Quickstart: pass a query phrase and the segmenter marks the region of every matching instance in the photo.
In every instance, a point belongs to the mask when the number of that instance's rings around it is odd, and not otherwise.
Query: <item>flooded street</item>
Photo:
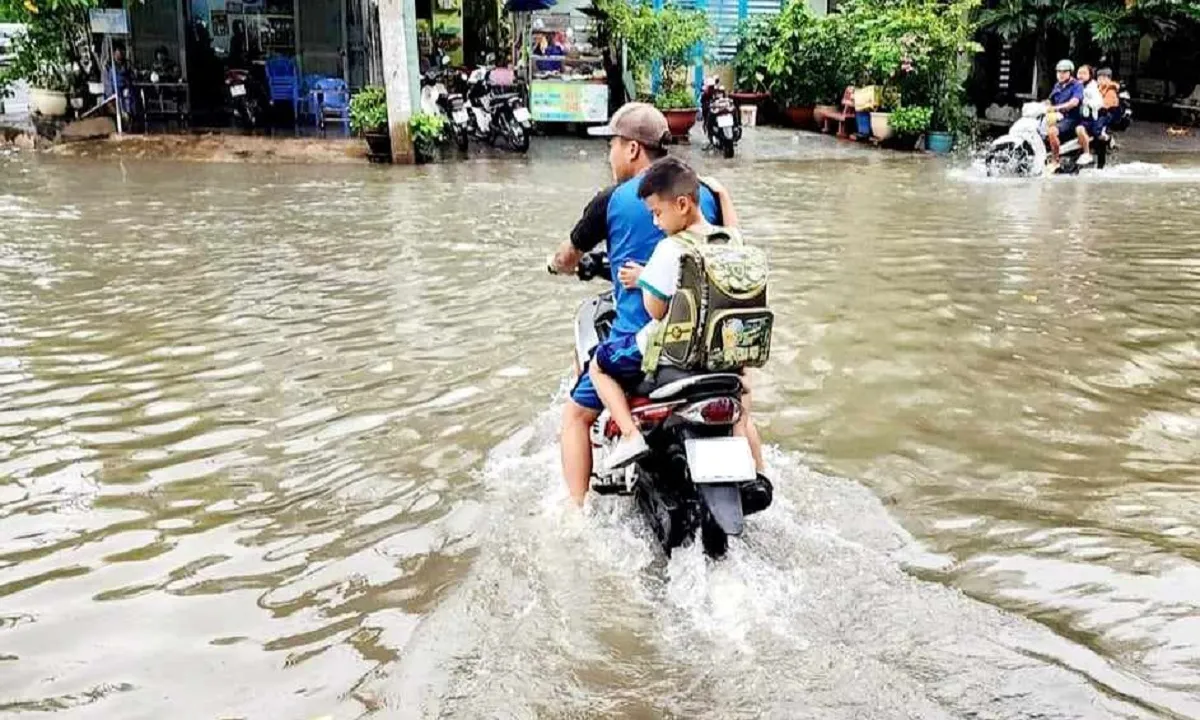
[[[602,145],[538,138],[531,156],[412,168],[263,166],[0,157],[0,716],[74,718],[817,718],[1200,718],[1200,161],[1124,160],[1105,177],[999,182],[943,160],[857,150],[827,138],[749,137],[744,159],[701,162],[735,192],[747,239],[769,249],[777,327],[771,362],[756,378],[756,407],[778,495],[719,564],[691,549],[664,560],[624,498],[594,498],[587,516],[566,512],[555,435],[569,369],[575,303],[601,288],[547,275],[543,262],[608,176]]]

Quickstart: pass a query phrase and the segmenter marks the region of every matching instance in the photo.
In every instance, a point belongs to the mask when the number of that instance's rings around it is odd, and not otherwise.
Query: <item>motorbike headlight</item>
[[[153,83],[158,83],[160,80],[160,75],[156,72],[152,72],[150,76],[150,81]]]

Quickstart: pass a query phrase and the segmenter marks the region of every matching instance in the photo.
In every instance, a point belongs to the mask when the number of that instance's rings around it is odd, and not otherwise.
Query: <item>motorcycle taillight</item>
[[[679,410],[677,414],[690,423],[708,425],[728,425],[736,423],[740,419],[742,407],[736,399],[729,397],[718,397],[693,403]]]
[[[639,428],[644,431],[655,428],[671,416],[678,403],[656,404],[635,407],[632,411],[633,417]],[[622,435],[615,421],[610,418],[605,425],[605,438],[614,438]]]

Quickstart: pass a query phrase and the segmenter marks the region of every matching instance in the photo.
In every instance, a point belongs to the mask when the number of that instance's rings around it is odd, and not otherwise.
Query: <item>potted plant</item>
[[[735,91],[731,95],[737,104],[761,105],[769,98],[769,73],[767,59],[778,41],[778,30],[775,16],[767,15],[760,15],[743,22],[739,28],[737,46],[733,61]]]
[[[49,12],[45,17],[32,13],[27,19],[24,30],[12,38],[11,47],[12,59],[0,69],[0,91],[16,80],[24,80],[28,86],[29,103],[31,112],[47,117],[62,117],[68,113],[68,94],[71,90],[73,78],[71,48],[68,40],[73,24],[71,16]]]
[[[442,115],[419,112],[411,116],[409,122],[410,138],[413,144],[415,159],[418,164],[430,162],[435,158],[439,146],[445,135],[445,119]]]
[[[817,27],[813,37],[813,48],[810,55],[812,67],[811,71],[817,91],[817,103],[814,108],[814,119],[819,127],[824,127],[831,118],[841,122],[846,91],[854,85],[857,68],[854,53],[854,38],[859,29],[847,21],[843,13],[839,12],[817,17]]]
[[[928,129],[932,112],[931,108],[924,106],[908,106],[898,108],[891,113],[888,122],[890,131],[896,135],[898,145],[907,149],[913,149],[922,134]]]
[[[367,86],[352,96],[349,106],[350,124],[353,132],[364,137],[368,146],[368,159],[374,162],[391,162],[391,144],[388,123],[388,115],[385,89],[378,86]]]
[[[881,88],[878,96],[879,100],[876,109],[870,112],[870,120],[871,134],[881,142],[892,139],[897,133],[890,122],[893,108],[901,106],[901,97],[897,87],[886,85]]]
[[[815,105],[823,96],[823,83],[819,71],[823,51],[821,22],[811,11],[806,2],[790,2],[776,18],[776,41],[767,57],[767,68],[772,96],[783,109],[790,125],[794,127],[807,127],[813,125]]]
[[[666,117],[673,138],[686,138],[696,121],[697,111],[697,105],[694,93],[686,87],[678,87],[671,90],[658,93],[652,97],[652,102]]]
[[[690,87],[689,68],[695,60],[696,49],[713,34],[704,12],[684,9],[669,5],[657,10],[646,4],[633,5],[623,0],[608,0],[603,7],[611,18],[614,36],[624,43],[637,85],[644,87],[650,86],[649,70],[653,65],[658,67],[658,82],[651,95],[651,101],[665,114],[674,137],[685,137],[695,123],[698,108],[695,96]]]

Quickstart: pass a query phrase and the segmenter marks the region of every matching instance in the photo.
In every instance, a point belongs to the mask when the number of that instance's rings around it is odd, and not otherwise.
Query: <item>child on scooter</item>
[[[653,320],[635,335],[614,343],[602,342],[588,368],[598,395],[622,433],[622,437],[608,458],[607,469],[616,469],[633,461],[648,452],[648,447],[633,418],[625,388],[641,381],[643,358],[650,336],[666,311],[677,284],[682,247],[670,237],[687,229],[705,236],[715,229],[706,220],[699,206],[700,180],[692,168],[679,159],[668,157],[655,163],[645,172],[637,192],[652,213],[655,224],[668,236],[659,243],[645,267],[631,263],[620,269],[618,278],[626,288],[641,288],[645,308]],[[718,198],[723,222],[727,228],[736,224],[736,216],[728,194],[717,182],[705,181]]]
[[[1112,77],[1112,70],[1108,68],[1101,68],[1097,74],[1097,86],[1102,99],[1102,106],[1096,124],[1096,130],[1097,136],[1106,141],[1109,139],[1107,128],[1118,116],[1120,104],[1120,84],[1114,81]]]

